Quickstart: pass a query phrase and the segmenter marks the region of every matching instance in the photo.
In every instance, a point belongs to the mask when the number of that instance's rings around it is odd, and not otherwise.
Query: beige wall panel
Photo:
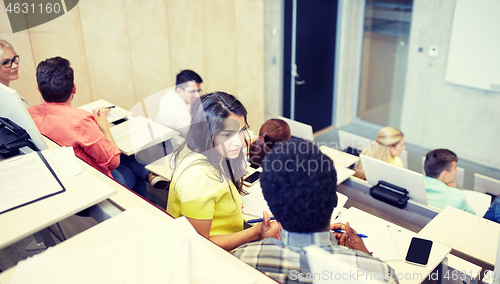
[[[93,101],[90,86],[83,40],[82,36],[79,10],[79,4],[76,7],[67,13],[53,20],[39,26],[29,29],[35,63],[36,67],[41,61],[54,57],[59,56],[69,60],[74,71],[75,80],[75,84],[77,88],[77,92],[72,103],[73,107],[88,103]]]
[[[80,1],[78,5],[80,10],[80,14],[82,25],[84,47],[86,54],[93,100],[104,99],[123,107],[129,109],[138,101],[135,95],[134,86],[134,78],[132,72],[130,45],[128,34],[127,15],[124,1],[113,0],[111,1]]]
[[[11,27],[8,17],[2,16],[4,17],[0,17],[0,38],[9,42],[15,49],[16,53],[20,55],[20,62],[18,74],[19,74],[19,79],[11,82],[9,87],[13,88],[31,104],[38,104],[42,102],[41,97],[38,92],[37,89],[35,73],[35,62],[33,57],[29,35],[28,31],[24,31],[13,33]],[[2,3],[0,6],[0,15],[6,15],[5,7]]]
[[[234,0],[204,0],[204,25],[205,29],[204,34],[205,64],[205,74],[203,78],[204,82],[202,88],[205,92],[222,91],[232,94],[236,94],[237,90],[237,75],[236,54],[235,11]]]
[[[205,56],[205,48],[203,39],[204,23],[203,0],[166,0],[167,6],[167,16],[170,45],[170,58],[172,75],[174,76],[184,69],[190,69],[196,72],[203,78],[205,78],[205,66],[204,62]]]
[[[248,121],[252,130],[258,131],[264,120],[265,109],[264,88],[264,6],[263,1],[247,0],[235,0],[236,22],[237,48],[238,84],[238,89],[237,96],[248,110]]]
[[[125,0],[126,4],[131,55],[136,95],[139,101],[159,91],[175,85],[175,78],[170,69],[170,57],[169,36],[167,22],[167,16],[166,3],[163,1],[147,1]]]

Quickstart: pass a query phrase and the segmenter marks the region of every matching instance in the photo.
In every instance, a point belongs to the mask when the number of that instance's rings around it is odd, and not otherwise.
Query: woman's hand
[[[281,228],[282,228],[280,223],[276,221],[271,221],[270,218],[269,214],[265,211],[263,211],[263,221],[261,227],[261,235],[260,239],[262,240],[266,238],[275,238],[279,240],[281,236]]]

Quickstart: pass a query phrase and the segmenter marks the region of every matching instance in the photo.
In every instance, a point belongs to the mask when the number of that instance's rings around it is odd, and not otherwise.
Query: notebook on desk
[[[0,200],[0,214],[29,204],[65,191],[64,187],[47,161],[40,152],[33,152],[26,155],[20,155],[0,162],[0,179],[2,182],[0,185],[0,190],[2,197]]]

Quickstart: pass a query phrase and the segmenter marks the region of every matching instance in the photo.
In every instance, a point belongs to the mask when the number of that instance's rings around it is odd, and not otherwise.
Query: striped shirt
[[[316,245],[349,262],[359,269],[388,278],[387,283],[398,283],[393,269],[388,265],[380,260],[360,251],[346,248],[338,245],[334,236],[331,232],[299,233],[289,232],[282,228],[281,237],[281,241],[273,238],[268,238],[261,241],[245,244],[239,247],[232,252],[234,255],[255,268],[281,283],[311,283],[315,276],[310,270],[305,252],[303,248],[312,245]]]

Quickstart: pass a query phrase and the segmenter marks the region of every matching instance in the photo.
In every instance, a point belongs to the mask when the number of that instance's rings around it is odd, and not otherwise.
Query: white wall
[[[444,79],[445,75],[447,55],[449,45],[455,0],[414,0],[413,15],[411,27],[408,66],[402,116],[401,127],[407,142],[431,149],[438,148],[447,148],[453,151],[461,158],[492,167],[500,169],[500,94],[446,83]],[[439,47],[439,56],[435,58],[430,58],[427,53],[430,45],[435,45]],[[419,47],[425,48],[422,53],[417,52]]]

